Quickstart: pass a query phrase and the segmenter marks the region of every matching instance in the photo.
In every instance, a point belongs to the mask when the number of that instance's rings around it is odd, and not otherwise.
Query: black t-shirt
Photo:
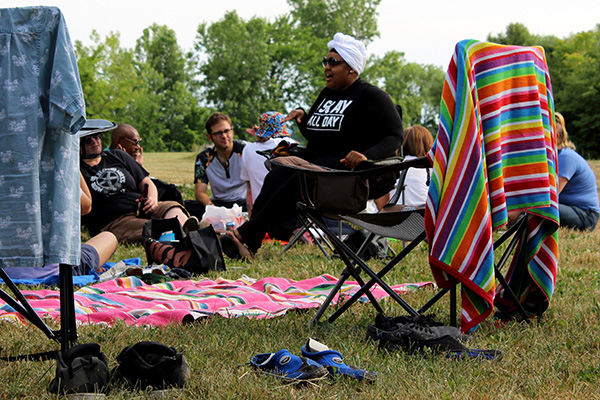
[[[342,91],[336,91],[326,88],[322,90],[312,107],[299,126],[302,134],[308,140],[306,158],[310,161],[324,157],[332,156],[342,158],[352,150],[358,151],[370,159],[374,160],[394,156],[396,149],[400,146],[403,135],[402,121],[389,95],[382,90],[358,78],[349,88]]]
[[[119,217],[128,213],[133,213],[137,211],[138,204],[136,200],[140,198],[141,194],[138,188],[139,183],[150,174],[129,155],[123,150],[102,151],[100,164],[92,167],[82,161],[80,167],[83,176],[90,190],[92,197],[92,212],[84,217],[84,222],[92,235],[96,234],[106,225]]]

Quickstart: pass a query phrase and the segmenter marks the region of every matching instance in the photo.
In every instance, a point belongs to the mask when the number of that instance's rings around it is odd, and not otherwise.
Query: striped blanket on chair
[[[508,211],[526,211],[528,220],[527,245],[519,244],[506,277],[527,311],[543,312],[547,308],[554,289],[557,271],[558,241],[557,156],[554,129],[554,106],[549,75],[543,47],[502,46],[497,44],[466,40],[457,44],[447,72],[442,95],[438,138],[429,156],[434,166],[426,209],[425,226],[430,248],[430,264],[437,283],[440,287],[449,287],[459,282],[463,284],[461,329],[466,332],[475,327],[492,312],[494,301],[502,300],[502,291],[495,290],[494,261],[492,232],[507,224]]]

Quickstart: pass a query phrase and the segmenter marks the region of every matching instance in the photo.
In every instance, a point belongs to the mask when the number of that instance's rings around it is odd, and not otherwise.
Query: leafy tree
[[[426,127],[434,134],[437,130],[437,119],[444,78],[444,72],[438,67],[431,65],[423,65],[405,62],[404,54],[396,51],[392,51],[385,54],[384,58],[372,57],[368,64],[365,76],[367,80],[376,83],[390,95],[396,104],[400,104],[403,109],[404,126],[420,124]]]
[[[524,24],[520,23],[511,23],[507,26],[505,34],[500,33],[496,36],[488,35],[488,41],[500,44],[508,45],[525,46],[530,46],[536,44],[536,37],[531,34],[528,29]]]
[[[163,150],[178,151],[195,149],[200,141],[207,141],[202,133],[203,116],[207,114],[207,110],[201,110],[195,97],[193,91],[196,86],[188,59],[183,53],[177,43],[175,32],[171,29],[163,25],[154,24],[144,30],[142,37],[138,39],[135,51],[135,56],[138,66],[138,74],[142,85],[150,91],[153,104],[149,104],[142,98],[137,99],[141,104],[136,109],[138,121],[150,135],[147,146],[154,150]]]
[[[598,158],[600,154],[600,144],[598,138],[600,131],[600,82],[600,24],[594,30],[578,33],[560,42],[556,48],[554,56],[560,63],[552,76],[552,80],[556,110],[561,112],[565,118],[569,135],[576,145],[579,152],[586,157]]]
[[[285,83],[277,79],[278,74],[283,72],[281,66],[277,66],[274,51],[277,47],[273,43],[270,26],[263,18],[253,18],[246,22],[239,18],[236,11],[226,13],[224,19],[211,25],[201,24],[198,30],[199,37],[196,47],[207,55],[207,61],[200,66],[200,72],[204,75],[203,84],[208,105],[230,115],[238,135],[244,137],[244,129],[252,126],[258,122],[259,115],[268,110],[284,110],[283,89]]]
[[[86,101],[87,117],[108,119],[119,123],[124,122],[133,125],[144,139],[144,147],[145,151],[189,150],[196,149],[199,142],[207,140],[200,134],[202,126],[208,112],[200,107],[193,93],[196,86],[187,61],[188,57],[183,55],[176,43],[174,32],[164,26],[152,25],[138,41],[135,51],[121,48],[118,33],[110,33],[103,42],[95,31],[92,35],[93,45],[87,47],[76,41],[75,46],[83,89]]]
[[[336,32],[343,31],[369,42],[376,33],[376,7],[381,0],[288,0],[293,9],[290,14],[281,16],[271,23],[262,18],[253,18],[247,21],[240,19],[235,12],[228,12],[223,19],[209,26],[204,23],[199,26],[196,47],[199,70],[203,77],[204,96],[208,105],[230,114],[239,136],[245,137],[242,129],[256,124],[259,114],[269,110],[277,110],[283,112],[287,109],[299,105],[309,106],[323,84],[323,71],[319,61],[326,50],[326,45]]]
[[[312,104],[323,84],[323,71],[320,61],[327,51],[327,44],[337,32],[340,32],[351,35],[362,41],[367,45],[380,35],[377,29],[377,14],[376,9],[382,0],[287,0],[291,7],[290,20],[294,28],[294,45],[304,50],[300,56],[302,61],[297,68],[300,73],[308,79],[309,86],[304,86],[306,90],[297,96],[299,103],[306,105]]]
[[[99,118],[117,121],[127,114],[133,95],[137,87],[137,73],[133,57],[133,52],[120,47],[119,33],[112,33],[107,36],[104,42],[100,41],[99,35],[93,30],[91,37],[95,45],[86,48],[79,40],[75,44],[75,50],[78,61],[78,66],[86,103],[86,110],[88,118]]]

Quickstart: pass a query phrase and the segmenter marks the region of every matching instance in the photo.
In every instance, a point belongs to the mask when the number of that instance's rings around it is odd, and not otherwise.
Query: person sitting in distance
[[[100,232],[109,231],[114,233],[120,243],[142,242],[142,230],[145,223],[151,218],[177,218],[185,231],[198,229],[198,220],[195,216],[190,218],[186,209],[180,204],[174,201],[168,201],[158,202],[157,197],[157,190],[147,171],[130,156],[123,151],[118,149],[106,151],[102,151],[101,133],[82,137],[80,147],[81,159],[80,170],[90,190],[94,206],[90,214],[85,217],[85,224],[89,230],[91,235],[96,235]]]
[[[216,111],[207,120],[205,124],[208,139],[215,145],[198,154],[195,163],[194,179],[196,200],[205,205],[212,205],[230,208],[235,204],[241,206],[243,210],[247,211],[246,200],[246,182],[240,177],[242,166],[242,153],[246,142],[234,139],[234,132],[230,116]],[[209,183],[212,191],[212,196],[208,196],[208,187]]]
[[[597,224],[600,211],[596,178],[594,173],[586,160],[575,151],[575,146],[569,139],[564,118],[561,113],[555,113],[557,138],[558,160],[558,191],[560,226],[581,230],[593,231]]]

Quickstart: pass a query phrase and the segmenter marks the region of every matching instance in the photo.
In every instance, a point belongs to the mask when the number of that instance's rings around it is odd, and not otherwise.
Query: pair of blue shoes
[[[374,381],[377,374],[345,364],[343,360],[343,356],[337,351],[330,349],[325,345],[310,337],[307,342],[302,348],[302,357],[291,354],[287,349],[283,349],[275,353],[267,353],[259,354],[251,358],[250,364],[255,368],[291,381],[306,381],[319,379],[323,378],[327,375],[339,375],[361,380]]]

